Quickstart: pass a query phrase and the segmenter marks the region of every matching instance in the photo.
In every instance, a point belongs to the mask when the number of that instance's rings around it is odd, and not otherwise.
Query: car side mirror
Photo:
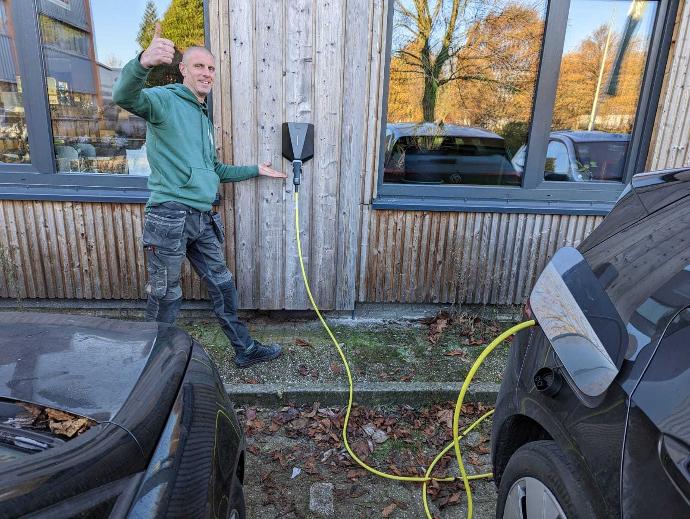
[[[541,274],[530,295],[530,306],[535,317],[562,364],[568,377],[586,397],[598,397],[605,392],[618,374],[626,352],[628,337],[623,321],[598,279],[584,258],[576,248],[565,247],[558,250]]]

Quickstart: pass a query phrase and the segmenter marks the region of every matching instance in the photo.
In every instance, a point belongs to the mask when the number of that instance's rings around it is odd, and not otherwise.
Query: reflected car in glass
[[[630,138],[630,134],[604,132],[600,131],[559,131],[550,133],[545,165],[544,180],[551,181],[611,181],[620,182],[623,177],[623,171]],[[512,160],[513,167],[519,171],[523,171],[526,159],[527,146],[523,145],[518,150]]]
[[[515,335],[497,401],[492,434],[492,460],[498,492],[497,518],[649,518],[661,512],[664,517],[690,517],[690,306],[690,169],[636,175],[608,216],[576,249],[561,249],[541,273],[525,309],[525,318],[535,318],[538,325]]]
[[[447,124],[443,125],[431,123],[393,123],[386,126],[384,169],[384,182],[424,184],[442,184],[521,185],[521,174],[515,170],[511,163],[504,139],[499,135],[484,129]]]
[[[214,364],[202,347],[179,328],[162,323],[117,321],[92,317],[8,312],[0,314],[0,517],[100,518],[141,517],[198,517],[239,519],[245,517],[243,490],[245,443],[243,432]]]

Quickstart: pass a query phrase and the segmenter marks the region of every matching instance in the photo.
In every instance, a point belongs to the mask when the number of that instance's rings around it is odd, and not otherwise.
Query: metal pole
[[[587,131],[592,131],[594,124],[598,107],[600,93],[605,67],[605,66],[613,30],[615,12],[615,8],[609,27],[606,43],[604,49],[595,93]]]

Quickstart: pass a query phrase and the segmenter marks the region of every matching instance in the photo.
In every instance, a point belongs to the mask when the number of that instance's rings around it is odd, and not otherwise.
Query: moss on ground
[[[437,382],[462,381],[474,360],[494,337],[512,324],[483,320],[471,315],[462,314],[453,318],[448,326],[440,332],[434,344],[429,339],[430,328],[426,325],[411,323],[360,324],[350,325],[337,324],[332,327],[334,334],[343,347],[357,382],[398,381]],[[347,383],[340,359],[328,336],[317,321],[308,322],[250,325],[252,336],[263,342],[277,342],[284,346],[284,355],[277,361],[238,371],[233,362],[234,352],[220,327],[212,321],[180,323],[197,340],[204,345],[217,363],[226,382],[247,383],[298,383],[306,379],[318,382]],[[476,380],[489,382],[500,382],[507,357],[507,348],[499,348],[487,360],[478,373]]]

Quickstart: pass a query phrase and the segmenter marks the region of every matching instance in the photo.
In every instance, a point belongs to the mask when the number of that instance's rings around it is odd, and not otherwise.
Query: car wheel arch
[[[493,469],[494,479],[497,486],[500,484],[501,477],[510,458],[519,448],[528,443],[543,440],[553,440],[553,437],[541,423],[534,419],[524,414],[515,414],[506,418],[501,425],[496,438],[496,444],[493,449]]]

